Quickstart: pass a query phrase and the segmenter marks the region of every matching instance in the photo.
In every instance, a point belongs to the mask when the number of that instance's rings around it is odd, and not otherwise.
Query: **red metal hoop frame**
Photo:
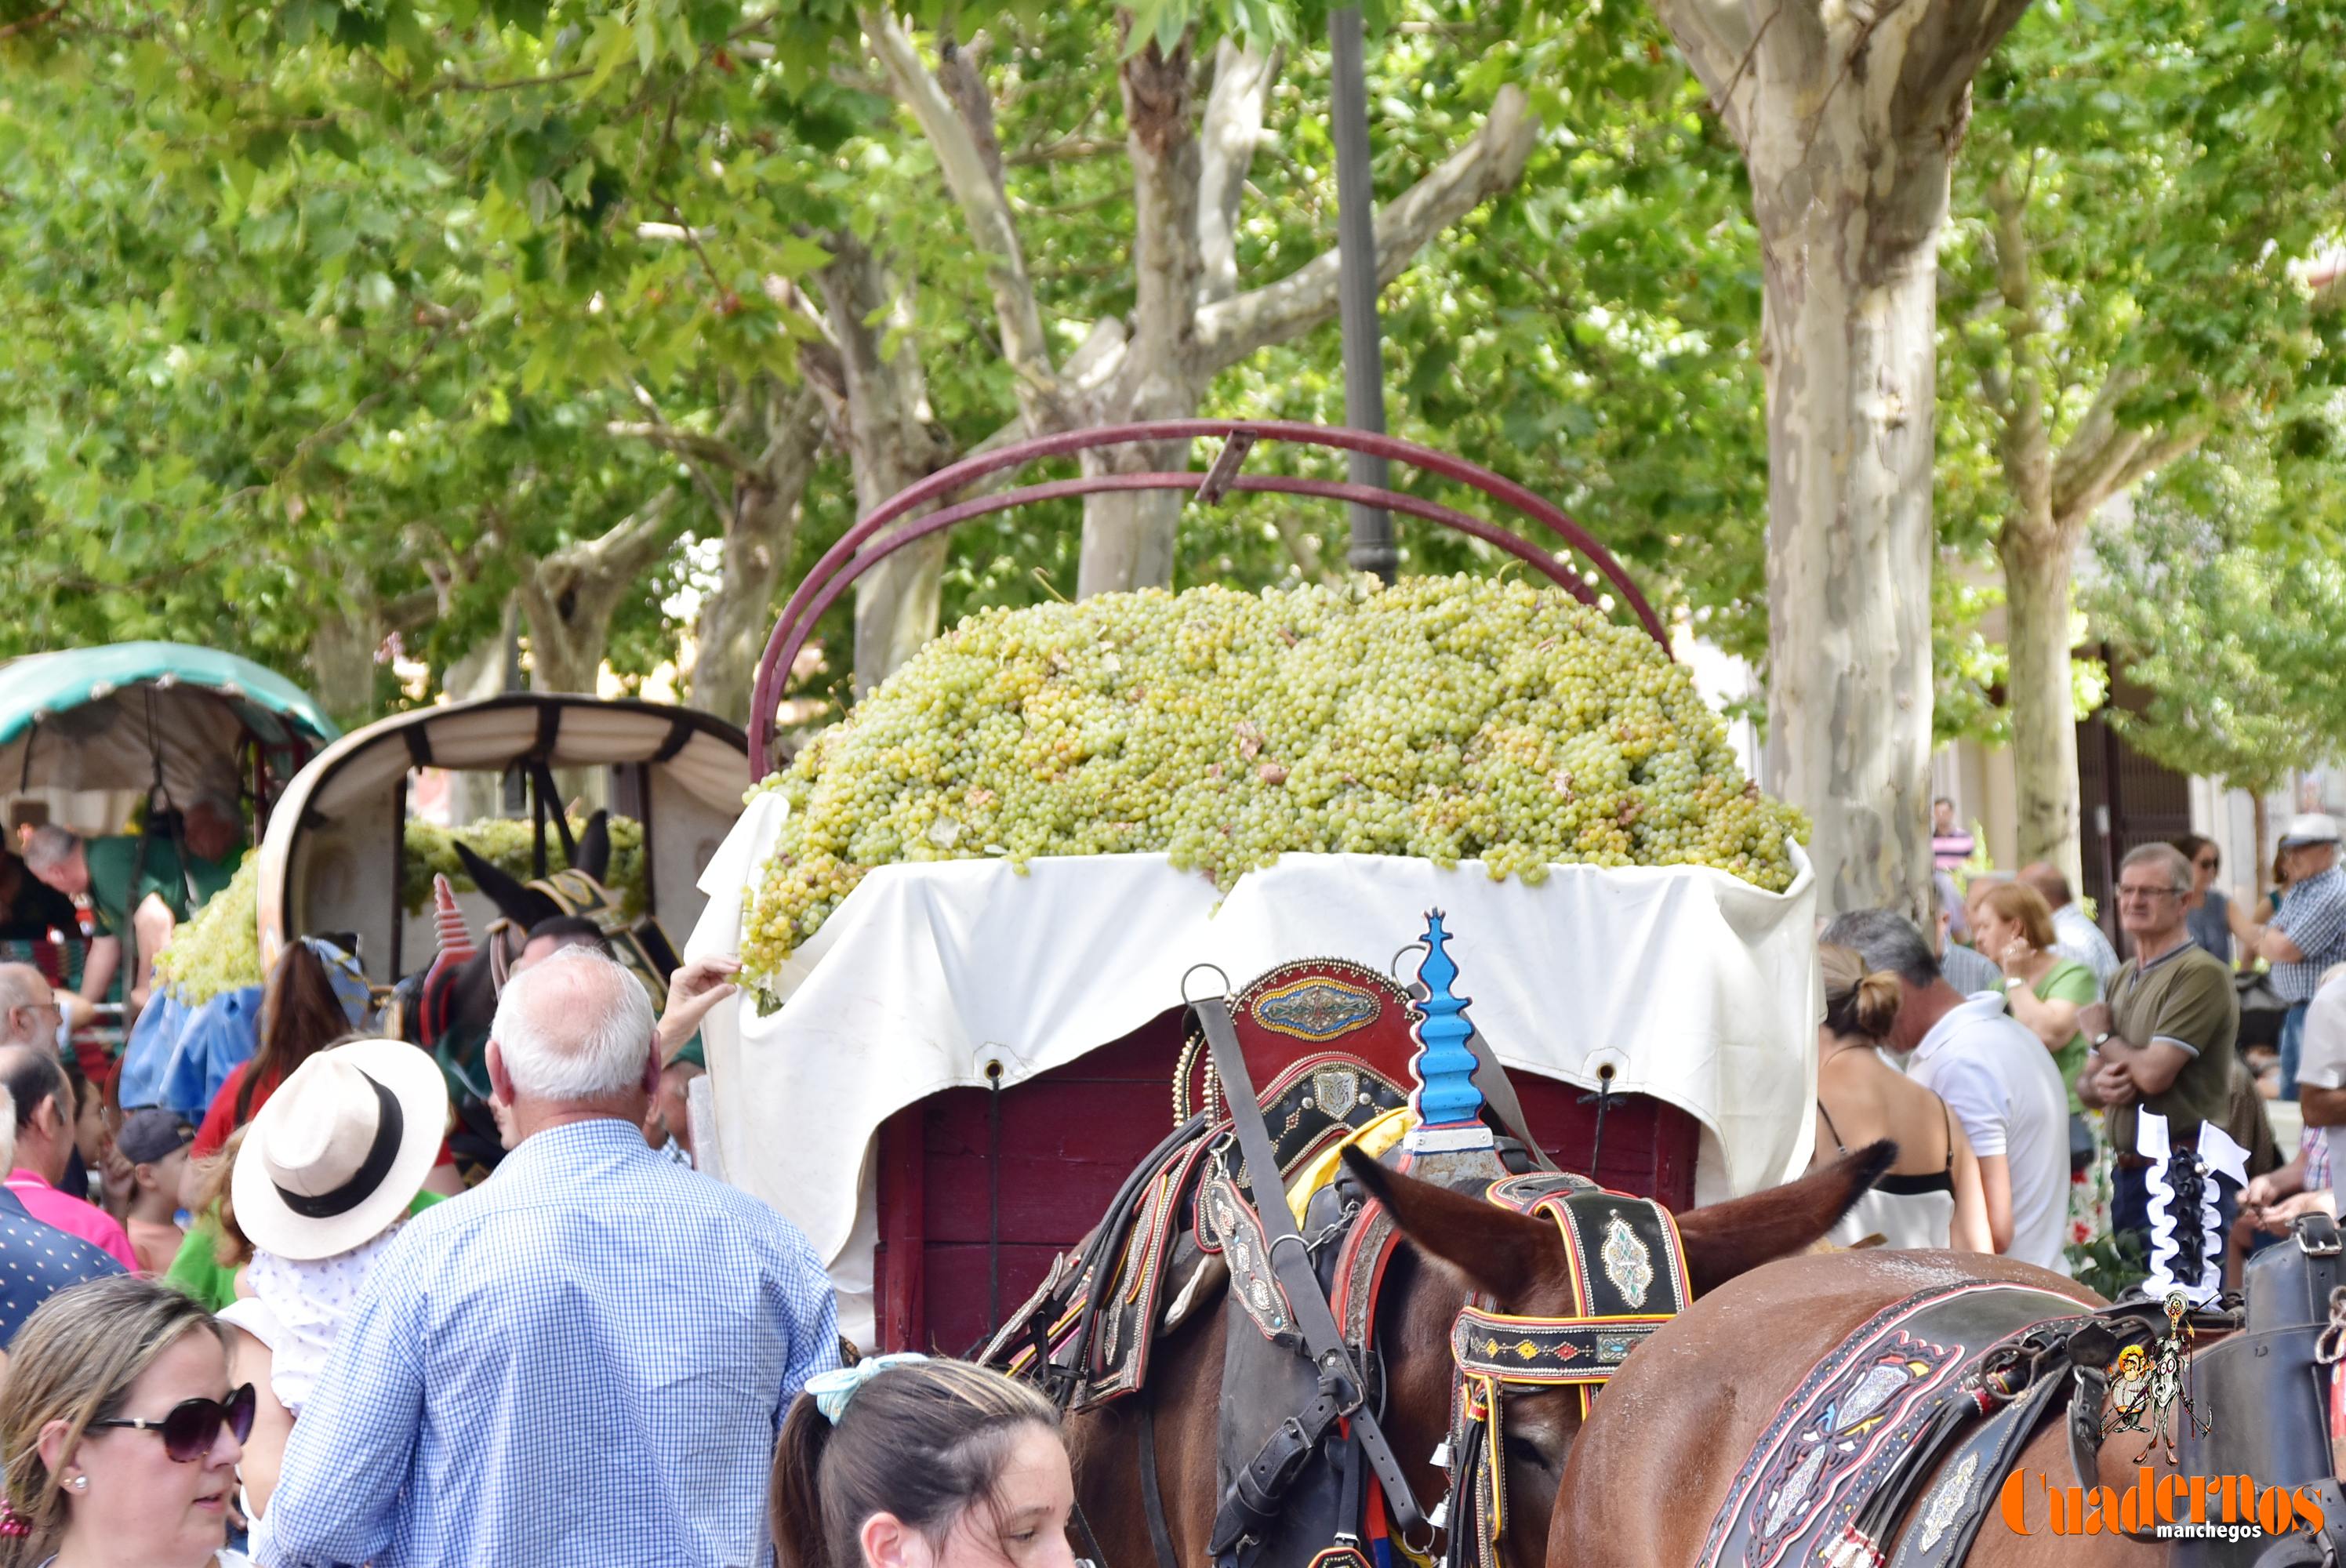
[[[1198,471],[1096,474],[1019,487],[942,507],[865,551],[862,545],[912,511],[955,494],[980,478],[1035,462],[1109,446],[1219,437],[1365,452],[1466,484],[1545,528],[1599,573],[1666,652],[1669,640],[1658,616],[1615,557],[1566,514],[1527,489],[1471,462],[1391,436],[1294,422],[1184,420],[1090,428],[1031,440],[968,457],[908,487],[858,521],[818,562],[786,604],[761,657],[753,693],[747,747],[754,782],[767,776],[773,717],[788,672],[823,615],[862,574],[905,545],[970,520],[1035,502],[1118,491],[1172,490],[1197,492],[1209,474]],[[1444,506],[1388,489],[1280,474],[1239,474],[1229,476],[1228,489],[1257,494],[1288,494],[1361,504],[1433,522],[1505,550],[1592,606],[1597,599],[1579,573],[1537,545],[1503,528]]]

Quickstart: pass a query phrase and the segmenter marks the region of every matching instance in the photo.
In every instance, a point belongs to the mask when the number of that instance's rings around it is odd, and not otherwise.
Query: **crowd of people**
[[[405,1041],[357,1037],[305,945],[291,946],[270,975],[260,1053],[223,1084],[201,1131],[167,1111],[143,1110],[116,1123],[55,1048],[56,1000],[37,970],[1,966],[1,1155],[13,1173],[0,1196],[0,1336],[9,1359],[0,1394],[0,1565],[112,1563],[184,1568],[345,1563],[771,1562],[766,1499],[777,1431],[798,1389],[841,1361],[831,1286],[801,1233],[759,1200],[694,1173],[677,1149],[664,1072],[710,1008],[733,992],[730,960],[708,959],[677,971],[658,1018],[644,983],[588,932],[533,932],[499,996],[484,1063],[507,1152],[491,1182],[446,1203],[451,1091],[439,1062]],[[76,1158],[119,1212],[87,1201]]]
[[[1952,801],[1935,802],[1933,844],[1941,902],[1933,933],[1886,910],[1847,913],[1823,928],[1827,1014],[1820,1033],[1819,1161],[1873,1135],[1895,1136],[1903,1151],[1894,1181],[1914,1186],[1912,1196],[1880,1190],[1841,1226],[1841,1238],[1876,1235],[1890,1246],[1942,1245],[2001,1252],[2067,1273],[2105,1237],[2121,1245],[2118,1261],[2138,1267],[2149,1250],[2148,1153],[2138,1137],[2144,1111],[2163,1116],[2170,1145],[2194,1143],[2203,1124],[2220,1126],[2249,1153],[2252,1180],[2238,1194],[2226,1186],[2220,1208],[2232,1237],[2231,1270],[2313,1208],[2335,1215],[2329,1129],[2346,1122],[2346,888],[2337,821],[2319,812],[2294,818],[2282,831],[2271,896],[2225,895],[2218,847],[2199,834],[2135,847],[2121,860],[2112,897],[2128,954],[2123,961],[2056,869],[2040,862],[2009,876],[1974,870],[1975,839],[1955,829]],[[2240,1050],[2240,989],[2251,971],[2263,971],[2284,1004],[2278,1056],[2264,1086]],[[2298,1102],[2304,1131],[2293,1157],[2282,1159],[2265,1111],[2266,1095]],[[1970,1222],[1974,1184],[1987,1242]]]

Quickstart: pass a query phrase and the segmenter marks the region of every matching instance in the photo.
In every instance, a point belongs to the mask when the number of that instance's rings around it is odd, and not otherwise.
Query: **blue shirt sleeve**
[[[793,1227],[785,1231],[783,1273],[779,1282],[790,1333],[790,1349],[781,1392],[781,1409],[785,1410],[805,1382],[814,1376],[840,1365],[836,1296],[826,1273],[807,1239]]]
[[[279,1484],[254,1533],[254,1557],[269,1568],[334,1568],[382,1560],[393,1544],[399,1498],[409,1484],[425,1387],[413,1348],[425,1334],[417,1247],[393,1243],[363,1284],[354,1309],[288,1441]]]
[[[2290,937],[2308,962],[2314,962],[2336,949],[2346,935],[2346,883],[2334,879],[2323,879],[2292,891],[2272,924]]]

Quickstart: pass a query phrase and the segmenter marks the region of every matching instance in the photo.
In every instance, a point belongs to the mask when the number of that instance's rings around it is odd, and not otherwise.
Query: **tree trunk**
[[[1172,585],[1180,517],[1187,497],[1180,492],[1106,492],[1085,498],[1077,596]],[[1138,464],[1086,462],[1085,472],[1138,472]],[[1175,455],[1168,465],[1176,469],[1187,466],[1186,457]],[[1161,445],[1127,450],[1128,453],[1165,449]]]
[[[345,728],[355,728],[374,717],[376,658],[383,636],[371,604],[347,602],[319,613],[311,636],[308,657],[316,696],[331,716]]]
[[[613,616],[675,535],[672,516],[678,491],[663,490],[602,535],[571,544],[539,560],[522,578],[518,591],[522,612],[528,621],[532,690],[597,693]]]
[[[733,486],[733,514],[725,520],[720,580],[701,602],[689,695],[694,706],[739,724],[747,724],[758,660],[774,622],[776,588],[791,558],[801,498],[826,430],[821,397],[812,385],[803,381],[798,388],[771,394],[770,439],[752,473],[738,476]]]
[[[1747,160],[1763,254],[1763,343],[1770,423],[1769,654],[1770,786],[1809,814],[1823,910],[1891,906],[1926,924],[1931,906],[1928,769],[1933,701],[1930,639],[1936,249],[1949,205],[1951,161],[1968,121],[1971,76],[2023,11],[2027,0],[1923,0],[1830,6],[1810,0],[1653,0]]]
[[[497,630],[448,667],[443,675],[442,692],[452,703],[496,695],[507,689],[508,671],[519,626],[517,600],[508,597]],[[467,769],[452,772],[449,802],[452,822],[460,825],[500,813],[503,805],[504,779],[498,773]]]
[[[1168,56],[1154,40],[1125,60],[1120,74],[1135,199],[1135,300],[1131,338],[1123,364],[1104,390],[1095,417],[1099,423],[1191,417],[1206,392],[1197,334],[1198,308],[1207,274],[1199,234],[1201,158],[1193,120],[1192,57],[1186,41]],[[1078,596],[1172,585],[1179,517],[1186,499],[1181,492],[1126,492],[1086,498]],[[1087,473],[1181,470],[1188,466],[1188,443],[1161,443],[1086,452],[1082,469]]]
[[[910,325],[910,308],[881,261],[849,231],[842,230],[828,242],[834,258],[821,277],[831,331],[839,344],[847,401],[847,443],[861,517],[945,461],[950,447],[932,425],[923,368],[907,335],[893,355],[882,354],[883,333],[891,325]],[[941,575],[947,541],[941,535],[897,552],[856,582],[852,688],[858,697],[876,686],[935,635],[939,620]]]
[[[1930,603],[1934,395],[1935,247],[1948,197],[1947,154],[1912,146],[1889,200],[1871,195],[1876,151],[1833,137],[1831,121],[1776,188],[1805,185],[1810,199],[1788,211],[1761,198],[1770,474],[1769,718],[1778,774],[1770,788],[1808,812],[1824,911],[1892,907],[1923,921],[1929,911],[1929,754],[1932,732]]]
[[[2004,572],[2009,661],[2007,686],[2017,791],[2018,844],[2021,863],[2043,860],[2059,868],[2074,887],[2083,885],[2078,764],[2070,652],[2072,541],[2064,531],[2040,531],[2008,523],[1999,536],[1998,552]]]

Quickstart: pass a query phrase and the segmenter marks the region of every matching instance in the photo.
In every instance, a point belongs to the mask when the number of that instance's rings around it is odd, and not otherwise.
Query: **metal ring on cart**
[[[862,575],[901,548],[967,521],[1032,502],[1142,490],[1184,491],[1210,504],[1230,491],[1304,495],[1360,504],[1434,522],[1513,555],[1587,604],[1596,600],[1591,585],[1601,577],[1646,631],[1668,652],[1669,638],[1659,617],[1618,561],[1567,514],[1530,490],[1475,463],[1409,442],[1372,433],[1281,421],[1172,420],[1066,432],[973,454],[907,487],[863,516],[830,548],[795,590],[777,622],[758,666],[748,745],[754,781],[769,772],[774,715],[790,670],[822,615]],[[1250,447],[1264,442],[1370,453],[1472,488],[1529,520],[1589,564],[1586,575],[1534,542],[1504,527],[1402,491],[1286,474],[1237,473]],[[1041,460],[1067,457],[1103,447],[1181,444],[1209,437],[1225,440],[1225,453],[1208,472],[1099,473],[949,502],[979,480]],[[940,508],[906,522],[928,505]]]

